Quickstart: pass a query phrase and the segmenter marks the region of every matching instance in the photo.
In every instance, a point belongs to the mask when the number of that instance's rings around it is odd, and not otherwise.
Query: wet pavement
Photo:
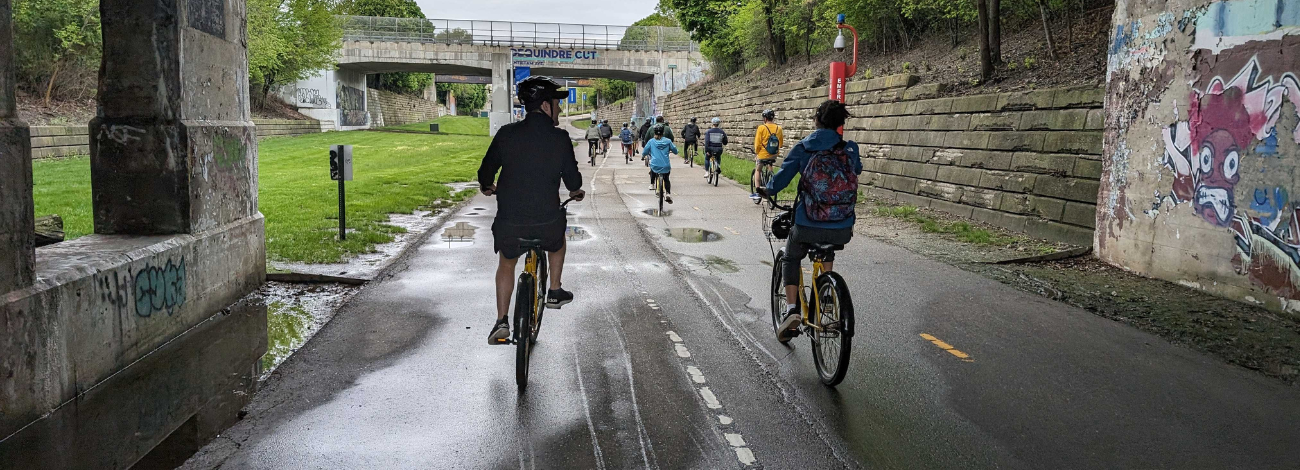
[[[768,299],[772,255],[762,229],[760,211],[736,183],[705,186],[703,169],[674,169],[674,213],[656,216],[643,212],[656,204],[642,165],[616,157],[581,166],[590,197],[570,207],[565,285],[577,298],[561,310],[548,310],[534,351],[529,387],[521,394],[514,385],[514,348],[486,345],[494,314],[491,226],[496,200],[480,195],[448,219],[434,235],[350,300],[331,321],[272,374],[241,421],[189,461],[187,468],[268,469],[323,468],[1046,468],[1293,468],[1300,458],[1300,391],[1119,324],[861,236],[850,243],[834,265],[850,284],[858,320],[848,378],[834,389],[819,384],[806,338],[782,345],[772,336]]]

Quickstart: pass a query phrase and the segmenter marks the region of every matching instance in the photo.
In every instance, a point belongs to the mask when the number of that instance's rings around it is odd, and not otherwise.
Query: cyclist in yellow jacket
[[[762,112],[763,122],[756,130],[753,150],[756,156],[755,161],[755,170],[752,177],[752,188],[762,188],[768,181],[760,181],[761,170],[764,165],[773,166],[784,142],[783,131],[781,126],[775,123],[775,111],[768,109]],[[752,192],[750,197],[756,204],[761,200],[757,192]]]

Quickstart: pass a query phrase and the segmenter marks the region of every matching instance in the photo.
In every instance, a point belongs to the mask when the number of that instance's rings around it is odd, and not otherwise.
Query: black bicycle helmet
[[[662,124],[656,124],[653,128],[653,132],[655,136],[660,136],[664,135],[665,131],[665,126]]]
[[[787,211],[773,217],[771,224],[771,232],[774,238],[782,240],[787,239],[794,224],[793,217],[793,212]]]
[[[690,120],[691,123],[695,123],[697,122],[697,118],[695,117],[691,117]]]
[[[556,99],[563,99],[569,97],[569,92],[561,85],[551,77],[539,75],[527,77],[517,85],[517,96],[520,102],[524,105]]]
[[[766,119],[773,120],[774,120],[776,115],[774,110],[770,109],[767,109],[762,112],[762,117]]]

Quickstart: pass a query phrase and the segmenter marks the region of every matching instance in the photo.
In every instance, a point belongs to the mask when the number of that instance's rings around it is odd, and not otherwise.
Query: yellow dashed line
[[[968,354],[956,349],[951,345],[931,335],[922,332],[919,336],[958,358],[959,358],[966,362],[974,362],[973,358]]]

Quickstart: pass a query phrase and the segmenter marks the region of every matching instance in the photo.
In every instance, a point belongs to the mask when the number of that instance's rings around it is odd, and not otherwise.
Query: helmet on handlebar
[[[771,224],[771,234],[777,239],[783,240],[788,238],[794,224],[793,215],[793,211],[784,211],[773,218]]]

